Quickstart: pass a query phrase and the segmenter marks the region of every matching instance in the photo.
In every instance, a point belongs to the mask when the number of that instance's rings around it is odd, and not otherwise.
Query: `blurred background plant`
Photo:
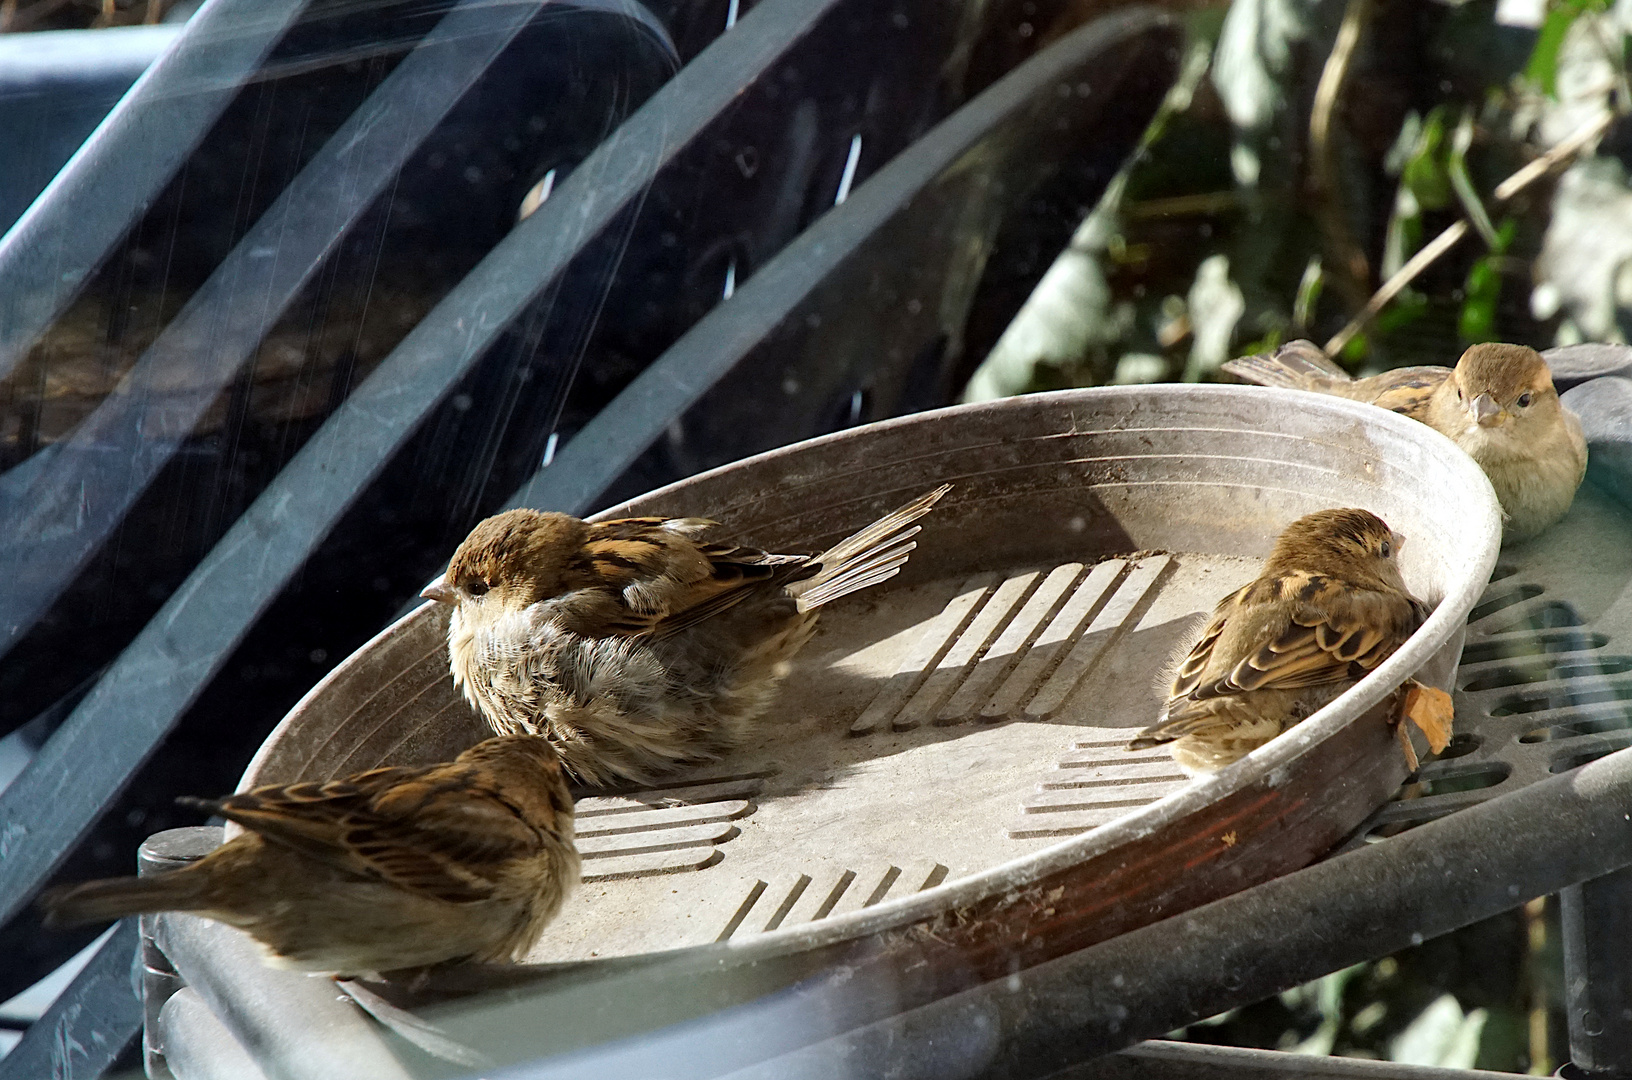
[[[1169,1037],[1198,1042],[1276,1049],[1299,1054],[1355,1057],[1411,1064],[1550,1075],[1568,1055],[1557,903],[1550,897],[1375,962],[1356,965],[1248,1007],[1238,1009],[1174,1033]]]
[[[151,24],[185,19],[198,5],[201,0],[0,0],[0,32],[16,32],[38,30],[82,29]]]
[[[1632,126],[1613,123],[1630,105],[1625,44],[1632,8],[1625,0],[1476,0],[1459,4],[1410,0],[1241,0],[1191,13],[1192,62],[1134,159],[1094,207],[1013,322],[1003,331],[964,392],[967,401],[1064,386],[1211,379],[1225,359],[1309,336],[1357,372],[1424,363],[1451,364],[1471,342],[1501,339],[1545,347],[1585,340],[1624,341],[1632,318],[1632,197],[1625,164]]]
[[[1473,341],[1504,340],[1546,347],[1588,340],[1625,342],[1632,323],[1632,125],[1615,122],[1630,108],[1626,55],[1632,0],[1240,0],[1189,14],[1190,60],[1142,143],[996,341],[964,391],[970,401],[1059,387],[1215,379],[1224,360],[1307,336],[1357,374],[1412,364],[1452,364]],[[1547,1075],[1567,1056],[1556,901],[1549,898],[1377,962],[1362,964],[1174,1034],[1193,1041]]]

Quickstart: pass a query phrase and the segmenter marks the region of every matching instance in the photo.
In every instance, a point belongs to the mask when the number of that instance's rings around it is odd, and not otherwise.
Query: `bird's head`
[[[516,612],[538,601],[558,596],[584,585],[589,569],[582,550],[589,526],[580,519],[563,514],[517,508],[481,521],[458,547],[442,577],[421,591],[422,597],[457,606],[461,611],[491,607]]]
[[[457,758],[457,762],[477,764],[491,768],[519,768],[531,771],[541,770],[552,774],[561,772],[561,758],[559,752],[549,740],[540,736],[528,734],[513,734],[489,738],[463,751]]]
[[[484,781],[502,792],[505,801],[520,812],[523,819],[536,827],[545,828],[567,842],[571,841],[574,801],[569,789],[560,754],[552,742],[540,735],[528,734],[510,734],[487,739],[465,750],[456,759],[456,763],[474,767]]]
[[[1483,429],[1489,434],[1520,430],[1537,417],[1551,417],[1560,407],[1547,363],[1534,349],[1519,345],[1495,343],[1473,345],[1463,354],[1448,381],[1455,391],[1457,404],[1463,411],[1463,431],[1471,435]]]
[[[1265,575],[1300,571],[1332,577],[1364,585],[1381,585],[1405,591],[1397,556],[1405,541],[1376,515],[1357,507],[1318,511],[1297,519],[1282,532],[1265,567]]]

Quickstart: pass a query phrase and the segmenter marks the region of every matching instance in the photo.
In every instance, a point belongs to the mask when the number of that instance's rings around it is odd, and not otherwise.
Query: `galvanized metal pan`
[[[918,549],[899,578],[831,606],[752,744],[659,790],[581,794],[577,813],[586,880],[530,959],[574,962],[575,982],[606,960],[702,945],[699,956],[811,958],[813,971],[859,941],[873,960],[910,948],[916,974],[893,984],[891,1007],[904,1007],[1084,947],[1306,865],[1330,849],[1395,791],[1408,771],[1392,730],[1395,688],[1411,674],[1448,688],[1468,612],[1488,581],[1500,541],[1499,507],[1478,466],[1433,430],[1379,409],[1315,395],[1223,386],[1159,386],[1058,392],[939,410],[819,438],[713,470],[603,513],[710,516],[732,537],[777,551],[818,550],[923,490],[946,481],[956,486],[924,523]],[[1164,667],[1221,597],[1254,575],[1280,529],[1299,515],[1335,505],[1370,508],[1407,538],[1400,560],[1413,591],[1438,605],[1420,632],[1362,683],[1291,732],[1215,775],[1189,782],[1161,751],[1126,752],[1127,737],[1155,717]],[[272,734],[244,776],[244,785],[329,777],[377,765],[444,760],[487,734],[448,677],[443,609],[429,603],[390,627],[318,684]]]

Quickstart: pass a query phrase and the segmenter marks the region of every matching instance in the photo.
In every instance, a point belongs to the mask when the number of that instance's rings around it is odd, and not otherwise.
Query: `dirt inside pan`
[[[1127,751],[1128,736],[1156,716],[1159,676],[1217,600],[1258,573],[1256,559],[1197,553],[1144,554],[984,572],[849,598],[829,608],[753,741],[728,759],[676,779],[676,786],[619,796],[587,795],[579,801],[577,824],[585,881],[530,958],[536,961],[579,959],[702,944],[843,914],[1024,856],[1168,795],[1188,782],[1164,750]]]

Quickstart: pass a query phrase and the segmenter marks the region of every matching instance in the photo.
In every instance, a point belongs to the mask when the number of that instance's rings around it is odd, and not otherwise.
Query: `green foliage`
[[[1445,162],[1446,171],[1452,186],[1468,218],[1488,247],[1495,249],[1500,245],[1504,247],[1468,173],[1466,155],[1472,144],[1474,128],[1472,107],[1464,108],[1451,142],[1451,146]]]
[[[1284,333],[1279,330],[1271,330],[1259,338],[1239,346],[1238,350],[1241,355],[1252,355],[1271,352],[1278,348],[1285,340]]]
[[[1524,72],[1525,77],[1550,98],[1557,99],[1557,74],[1559,55],[1567,33],[1577,18],[1588,11],[1601,12],[1609,10],[1611,0],[1554,0],[1541,29]]]
[[[1348,366],[1353,367],[1364,361],[1370,353],[1370,341],[1367,334],[1363,331],[1354,335],[1345,345],[1341,352],[1341,360]]]
[[[1422,121],[1419,132],[1401,173],[1401,183],[1411,194],[1420,210],[1438,210],[1449,206],[1453,198],[1453,190],[1448,166],[1449,150],[1445,138],[1445,106],[1436,104]]]
[[[1313,0],[1236,1],[1229,14],[1235,61],[1256,47],[1264,112],[1232,121],[1230,79],[1196,81],[1171,101],[1094,215],[1106,224],[1096,244],[1076,243],[1068,255],[1092,265],[1094,290],[1079,289],[1075,310],[1093,347],[1027,369],[1032,388],[1110,380],[1126,383],[1178,377],[1209,378],[1221,355],[1268,352],[1289,337],[1330,338],[1433,237],[1463,218],[1474,233],[1440,253],[1342,347],[1335,359],[1360,375],[1406,364],[1453,364],[1460,343],[1503,339],[1546,347],[1559,325],[1534,316],[1508,286],[1528,289],[1539,254],[1564,217],[1556,179],[1497,201],[1497,185],[1576,130],[1592,84],[1601,101],[1632,111],[1621,28],[1602,16],[1613,0],[1553,0],[1532,46],[1510,27],[1494,25],[1494,0],[1455,5],[1318,4]],[[1357,966],[1190,1028],[1178,1036],[1228,1044],[1513,1071],[1551,1069],[1564,1044],[1556,913],[1550,904],[1546,918],[1513,912],[1373,963]],[[1360,45],[1346,61],[1331,49],[1338,18],[1361,11]],[[1311,124],[1319,83],[1336,95],[1326,128]],[[1193,49],[1219,39],[1219,0],[1204,33],[1192,33]],[[1618,172],[1602,186],[1619,199],[1632,185]],[[1595,18],[1600,51],[1575,20]],[[1561,84],[1572,99],[1567,111],[1554,104]]]
[[[1524,973],[1536,954],[1526,949],[1526,915],[1516,910],[1377,961],[1359,964],[1179,1031],[1171,1037],[1210,1043],[1275,1048],[1291,1052],[1393,1060],[1401,1063],[1520,1072],[1548,1062],[1533,1061],[1529,1009],[1539,988]],[[1551,904],[1545,922],[1549,938],[1557,931],[1557,904]],[[1554,1001],[1559,988],[1548,988],[1545,1000]]]
[[[1390,333],[1407,327],[1420,320],[1428,313],[1430,306],[1428,297],[1422,293],[1406,287],[1383,310],[1373,322],[1374,328],[1380,333]]]
[[[1568,30],[1578,13],[1562,8],[1549,12],[1525,69],[1525,77],[1537,85],[1544,94],[1557,99],[1557,67],[1558,55]]]
[[[1458,334],[1465,343],[1472,343],[1498,340],[1499,336],[1496,329],[1496,316],[1502,285],[1500,268],[1517,229],[1517,223],[1510,218],[1504,221],[1495,238],[1497,242],[1489,253],[1477,260],[1469,270],[1464,286],[1464,296],[1458,319]]]

